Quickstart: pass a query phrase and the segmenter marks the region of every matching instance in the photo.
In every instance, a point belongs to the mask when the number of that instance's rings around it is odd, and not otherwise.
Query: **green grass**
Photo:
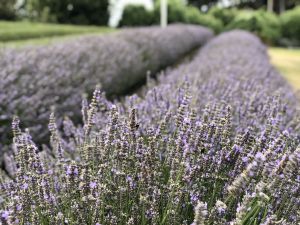
[[[62,25],[54,24],[35,23],[29,22],[14,22],[0,21],[0,44],[11,43],[16,43],[24,41],[26,44],[26,41],[32,39],[36,39],[40,42],[47,42],[50,38],[55,37],[69,35],[76,35],[90,33],[106,33],[112,31],[113,29],[107,27],[87,26]]]
[[[300,90],[300,49],[296,49],[276,48],[270,48],[269,51],[269,56],[270,54],[272,64],[275,66],[297,91]]]
[[[104,33],[100,31],[98,32],[87,33],[81,34],[73,34],[61,36],[47,37],[30,39],[24,40],[14,41],[4,42],[0,42],[0,49],[9,47],[10,48],[19,48],[27,46],[34,46],[47,45],[52,43],[59,42],[66,40],[74,39],[78,37],[81,37],[85,35],[98,34],[102,34]]]

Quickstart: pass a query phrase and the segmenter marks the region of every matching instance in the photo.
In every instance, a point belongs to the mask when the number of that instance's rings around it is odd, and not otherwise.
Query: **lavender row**
[[[101,84],[103,89],[110,96],[123,94],[146,78],[147,71],[155,72],[164,67],[176,62],[185,54],[205,43],[212,35],[211,31],[203,27],[193,26],[173,25],[163,30],[157,27],[126,30],[107,36],[98,36],[84,37],[76,40],[44,47],[29,48],[22,50],[9,50],[2,52],[0,62],[0,124],[1,142],[7,142],[11,120],[15,114],[21,117],[25,126],[30,128],[37,140],[45,136],[44,128],[49,116],[50,107],[54,107],[59,116],[66,115],[76,118],[80,113],[78,107],[84,93],[91,94],[97,84]]]
[[[190,63],[185,63],[178,68],[169,72],[155,86],[155,81],[150,81],[144,97],[132,96],[123,103],[112,103],[106,100],[103,93],[96,89],[90,104],[83,102],[82,110],[84,127],[76,127],[67,117],[64,122],[64,131],[58,131],[53,113],[50,118],[51,146],[40,153],[29,135],[20,130],[18,117],[13,120],[14,142],[14,156],[6,156],[6,168],[11,178],[2,176],[1,192],[4,200],[1,204],[1,218],[3,224],[25,223],[36,224],[189,224],[197,225],[210,224],[238,225],[279,224],[298,224],[300,220],[299,209],[300,175],[298,169],[300,165],[299,131],[297,105],[297,101],[289,86],[271,66],[265,48],[256,37],[246,32],[236,31],[220,35],[205,46]]]
[[[138,94],[126,99],[124,110],[128,112],[130,107],[135,106],[137,109],[143,122],[139,130],[144,131],[155,122],[160,121],[168,110],[175,113],[179,104],[183,100],[182,87],[183,83],[189,83],[191,95],[193,98],[193,105],[195,112],[202,114],[209,109],[218,108],[220,104],[226,105],[230,105],[234,113],[232,122],[236,128],[244,129],[250,126],[257,130],[262,130],[269,115],[272,111],[272,105],[279,105],[284,114],[281,118],[274,117],[274,123],[280,119],[280,130],[288,129],[291,132],[294,128],[294,124],[299,123],[295,116],[298,105],[298,100],[295,96],[293,90],[286,81],[270,63],[266,48],[257,37],[246,32],[240,31],[235,31],[223,34],[211,41],[205,46],[199,50],[193,61],[182,65],[174,70],[166,72],[166,76],[159,76],[158,87],[156,82],[150,82],[144,93],[144,97],[139,99]],[[101,125],[101,119],[104,117],[99,113],[97,124]],[[274,115],[279,109],[275,109]]]

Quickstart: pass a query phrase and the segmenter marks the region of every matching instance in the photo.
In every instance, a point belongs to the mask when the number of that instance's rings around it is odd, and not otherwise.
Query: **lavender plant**
[[[13,115],[19,115],[22,119],[24,126],[29,128],[35,139],[39,141],[46,136],[47,132],[45,128],[49,115],[50,107],[54,106],[57,114],[61,117],[65,114],[74,119],[80,118],[79,106],[83,93],[92,94],[96,84],[100,84],[109,96],[124,94],[134,86],[146,78],[147,71],[155,72],[164,67],[176,62],[180,57],[203,44],[212,36],[212,32],[206,28],[195,26],[172,25],[164,30],[156,27],[129,30],[132,37],[128,38],[128,31],[124,30],[115,34],[104,36],[89,36],[70,41],[49,46],[28,48],[20,50],[7,50],[1,53],[0,64],[0,123],[1,143],[6,143],[9,138],[9,126]],[[140,38],[146,39],[141,46]],[[1,145],[0,152],[4,151]],[[153,54],[154,50],[159,54]]]
[[[269,224],[299,224],[300,157],[297,100],[285,82],[270,65],[265,48],[256,37],[246,32],[234,31],[221,35],[210,42],[197,54],[192,62],[183,64],[177,69],[167,72],[156,87],[152,87],[155,82],[151,81],[141,97],[133,96],[120,103],[107,101],[102,92],[96,89],[90,104],[83,102],[82,111],[84,126],[76,127],[68,117],[64,122],[64,130],[57,130],[55,115],[51,113],[49,125],[51,148],[46,148],[40,153],[27,131],[20,130],[18,117],[13,119],[14,147],[14,156],[6,156],[8,175],[3,175],[1,185],[1,216],[2,224],[191,224],[195,225],[208,224],[248,225]]]

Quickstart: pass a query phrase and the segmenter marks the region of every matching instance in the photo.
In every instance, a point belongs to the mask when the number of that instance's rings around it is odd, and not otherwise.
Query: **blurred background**
[[[269,51],[272,62],[288,79],[296,90],[300,90],[300,0],[160,0],[129,0],[0,0],[0,47],[18,47],[30,44],[31,45],[47,44],[51,42],[86,34],[95,33],[104,34],[110,32],[115,32],[122,27],[131,27],[159,25],[161,21],[161,4],[167,4],[167,23],[182,23],[203,25],[214,30],[216,34],[233,29],[244,29],[252,32],[259,36],[265,44],[269,46]]]

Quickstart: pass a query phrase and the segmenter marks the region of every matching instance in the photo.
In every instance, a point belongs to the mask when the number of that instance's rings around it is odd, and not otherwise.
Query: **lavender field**
[[[215,36],[210,29],[193,25],[171,25],[164,29],[156,27],[125,29],[117,33],[104,36],[88,36],[75,40],[47,46],[7,49],[0,52],[0,143],[1,161],[0,204],[1,224],[60,225],[64,224],[93,225],[116,224],[132,225],[136,224],[171,225],[296,225],[300,224],[300,148],[299,144],[300,118],[298,99],[289,84],[270,63],[267,48],[258,37],[246,31],[234,30]]]
[[[52,107],[61,119],[66,116],[78,121],[81,113],[80,107],[84,94],[91,94],[99,83],[108,96],[118,96],[125,93],[145,81],[148,71],[154,74],[159,70],[177,62],[181,57],[207,42],[213,35],[209,29],[203,27],[172,25],[163,31],[157,27],[128,30],[107,36],[87,36],[74,40],[47,46],[19,49],[7,49],[1,53],[0,64],[0,115],[0,139],[3,146],[12,141],[10,124],[14,115],[21,116],[22,124],[31,131],[37,141],[43,140],[49,132],[45,128],[49,118],[49,111]]]

